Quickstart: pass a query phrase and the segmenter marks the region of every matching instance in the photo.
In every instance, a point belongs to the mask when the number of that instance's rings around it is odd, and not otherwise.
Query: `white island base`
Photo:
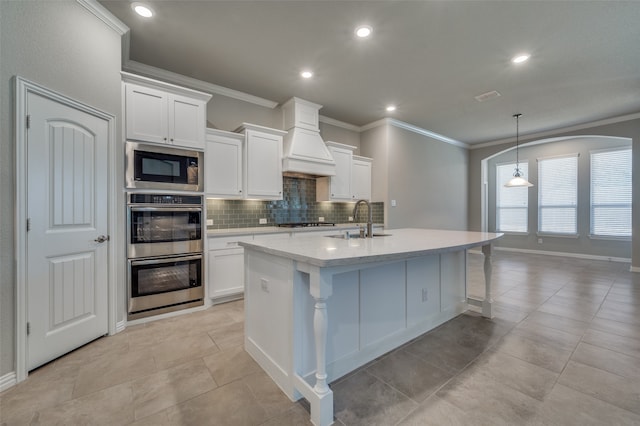
[[[311,421],[318,426],[332,425],[333,421],[333,393],[327,384],[464,312],[470,302],[481,307],[484,316],[491,317],[490,273],[491,242],[502,234],[414,229],[390,230],[392,236],[369,239],[344,240],[325,237],[305,237],[294,240],[275,240],[241,243],[245,248],[245,349],[270,376],[292,401],[305,397],[311,405]],[[484,301],[472,301],[466,297],[466,249],[482,245],[485,261],[486,294]]]

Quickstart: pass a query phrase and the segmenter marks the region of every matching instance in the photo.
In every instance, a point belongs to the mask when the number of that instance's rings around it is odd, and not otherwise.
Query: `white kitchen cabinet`
[[[244,162],[243,160],[245,197],[249,199],[278,200],[283,198],[282,160],[283,136],[287,133],[280,130],[244,123],[238,130],[245,136],[244,147]]]
[[[243,153],[244,135],[235,133],[211,129],[207,129],[206,136],[205,159],[205,192],[207,196],[218,198],[232,199],[244,197],[243,186]]]
[[[357,148],[356,147],[328,141],[327,145],[333,156],[336,163],[336,176],[316,178],[316,197],[317,201],[355,201],[360,199],[371,200],[371,187],[372,159],[353,155],[353,151]]]
[[[168,144],[191,148],[204,149],[205,141],[206,113],[206,104],[212,95],[127,73],[122,73],[124,86],[125,110],[125,130],[127,139],[148,142]]]
[[[316,201],[352,201],[352,181],[353,151],[357,148],[354,146],[346,145],[328,141],[327,145],[336,163],[336,176],[316,178]]]
[[[207,275],[208,297],[216,302],[224,302],[242,297],[244,290],[244,249],[238,245],[238,241],[249,241],[253,239],[252,236],[243,236],[239,237],[232,237],[212,238],[208,238]]]
[[[362,199],[371,200],[372,165],[372,159],[358,156],[353,156],[352,171],[352,179],[351,183],[352,193],[352,197],[354,201]]]

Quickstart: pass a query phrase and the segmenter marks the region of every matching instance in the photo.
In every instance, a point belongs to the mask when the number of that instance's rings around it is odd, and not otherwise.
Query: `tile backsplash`
[[[273,226],[281,223],[302,222],[318,222],[320,217],[324,217],[324,222],[341,223],[349,223],[348,217],[352,216],[354,203],[340,202],[316,202],[316,183],[314,178],[283,177],[283,183],[284,191],[283,200],[273,201],[207,199],[207,220],[213,220],[213,225],[207,226],[207,229],[221,229],[266,226]],[[373,223],[384,223],[384,202],[379,202],[372,203]],[[353,223],[362,223],[367,221],[367,210],[365,205],[361,205]],[[267,218],[267,223],[262,225],[258,224],[260,218]]]

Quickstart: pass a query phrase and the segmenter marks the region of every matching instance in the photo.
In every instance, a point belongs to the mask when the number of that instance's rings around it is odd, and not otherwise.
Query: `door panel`
[[[28,113],[31,117],[31,124],[27,134],[27,210],[31,228],[27,234],[27,315],[29,324],[27,369],[31,370],[108,332],[107,268],[107,244],[94,241],[99,236],[108,234],[107,217],[108,123],[102,119],[30,92],[27,99]]]

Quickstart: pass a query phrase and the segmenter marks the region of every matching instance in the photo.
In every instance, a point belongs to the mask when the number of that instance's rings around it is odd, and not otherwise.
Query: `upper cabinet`
[[[316,201],[355,201],[361,199],[371,200],[371,168],[372,160],[368,158],[352,155],[356,147],[328,141],[326,144],[331,152],[336,163],[336,175],[328,177],[321,177],[316,179]]]
[[[206,111],[206,104],[211,95],[193,90],[135,75],[123,72],[126,139],[132,140],[175,145],[189,148],[204,149],[205,145]]]
[[[247,123],[244,124],[237,130],[245,136],[244,143],[244,159],[243,163],[244,191],[245,199],[281,200],[283,196],[282,162],[283,136],[288,132]]]
[[[371,199],[372,175],[372,159],[353,155],[352,172],[352,196],[353,200],[364,199],[370,201]]]
[[[243,149],[245,136],[241,134],[212,129],[206,129],[206,136],[205,161],[205,193],[211,197],[232,199],[244,197],[243,188]]]

